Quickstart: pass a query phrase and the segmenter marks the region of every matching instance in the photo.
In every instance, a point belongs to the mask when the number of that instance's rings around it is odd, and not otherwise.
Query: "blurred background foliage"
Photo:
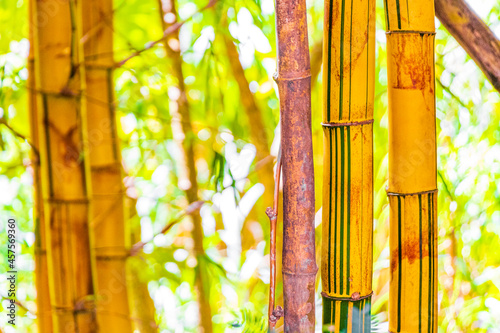
[[[200,196],[206,202],[200,211],[203,221],[206,255],[202,267],[209,275],[208,286],[215,332],[265,332],[269,275],[268,221],[263,209],[273,203],[258,199],[263,190],[255,171],[264,157],[251,144],[248,120],[241,104],[239,89],[228,63],[239,60],[227,56],[223,36],[227,36],[237,43],[246,78],[262,113],[273,156],[277,155],[279,136],[279,108],[276,85],[272,78],[276,68],[275,51],[274,0],[219,0],[213,7],[200,11],[208,2],[179,0],[179,18],[186,21],[179,31],[185,79],[196,141],[195,150]],[[439,332],[500,332],[500,167],[500,97],[471,59],[437,21],[436,63],[439,206]],[[180,96],[164,50],[159,44],[130,60],[115,71],[115,94],[128,197],[134,212],[130,218],[130,230],[140,232],[141,240],[149,240],[188,206],[184,193],[177,185],[176,159],[179,155],[170,128],[169,101]],[[24,307],[19,310],[17,329],[23,332],[35,332],[36,310],[34,280],[34,228],[32,220],[32,188],[26,82],[28,74],[26,67],[29,45],[26,1],[0,1],[0,216],[16,216],[21,233],[17,240],[20,244],[18,298]],[[161,332],[194,332],[198,324],[198,312],[193,288],[195,260],[190,219],[185,219],[164,235],[159,235],[146,245],[142,254],[130,259],[141,273],[139,278],[146,283],[156,308],[156,319]],[[383,1],[377,0],[377,44],[374,142],[375,208],[373,311],[377,331],[387,331],[387,310],[389,276],[387,174],[387,84]],[[162,36],[160,13],[157,0],[115,0],[115,60],[119,61]],[[321,114],[322,110],[322,80],[320,72],[313,80],[312,105],[317,211],[321,210],[322,156]],[[308,0],[309,35],[313,73],[320,71],[323,17],[323,0]],[[500,2],[493,0],[468,2],[496,34],[500,37]],[[0,249],[6,246],[5,223],[0,223]],[[6,255],[0,257],[0,272],[7,272]],[[14,332],[2,315],[0,325],[7,332]],[[0,296],[6,296],[6,280],[0,281]],[[318,296],[317,317],[321,315],[321,302]],[[322,223],[319,212],[316,224]]]

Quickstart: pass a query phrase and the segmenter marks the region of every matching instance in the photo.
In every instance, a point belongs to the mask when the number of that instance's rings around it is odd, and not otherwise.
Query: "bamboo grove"
[[[159,332],[166,321],[176,322],[163,298],[171,293],[164,285],[177,286],[178,308],[189,308],[188,331],[209,333],[244,327],[244,331],[367,333],[377,329],[376,315],[387,310],[388,332],[435,333],[441,330],[442,298],[459,299],[451,286],[446,296],[439,294],[442,245],[438,219],[447,200],[458,201],[438,170],[439,92],[467,107],[440,78],[443,54],[436,48],[436,15],[485,74],[494,89],[498,89],[498,59],[500,41],[462,0],[384,0],[379,12],[375,0],[320,0],[325,11],[318,12],[323,24],[316,28],[317,11],[304,0],[276,0],[268,18],[264,19],[265,3],[242,5],[213,0],[191,6],[182,0],[154,0],[147,15],[155,34],[140,26],[142,35],[162,37],[139,46],[128,44],[126,33],[116,27],[116,12],[127,5],[111,0],[28,0],[29,49],[26,80],[29,139],[15,132],[0,114],[0,122],[29,145],[30,170],[33,175],[34,280],[37,304],[22,307],[36,319],[38,333]],[[143,116],[143,133],[129,141],[137,140],[140,159],[163,150],[168,157],[156,164],[140,160],[132,173],[126,166],[132,150],[123,147],[127,124],[120,105],[152,95],[156,105],[140,106],[131,113],[136,122]],[[274,35],[267,54],[247,58],[248,40],[254,49],[262,48],[249,31]],[[149,210],[171,210],[150,230],[142,199],[151,194],[157,205]],[[141,192],[137,174],[145,170],[164,188]],[[256,302],[233,322],[228,322],[229,312],[220,308],[251,301]],[[387,126],[386,160],[377,161],[380,128]],[[229,203],[220,199],[231,190],[235,213],[228,222],[222,212]],[[386,51],[379,52],[376,24],[385,25]],[[235,254],[249,260],[235,268],[221,260]],[[184,30],[207,21],[196,37],[183,38]],[[227,100],[234,104],[234,117],[222,126],[218,122],[229,114]],[[233,144],[240,160],[230,162],[225,146]],[[275,73],[264,82],[259,79],[271,67],[268,60],[276,61]],[[122,93],[121,87],[141,84],[140,94]],[[455,226],[444,236],[451,239],[451,251],[456,251]],[[230,225],[239,233],[237,237],[220,231]],[[273,143],[270,124],[273,117],[278,134]],[[438,193],[438,174],[447,193]],[[264,190],[248,200],[257,184]],[[156,126],[156,144],[147,138]],[[144,68],[134,68],[136,58],[142,58]],[[137,74],[140,70],[154,73],[146,79]],[[197,51],[204,42],[207,46],[199,60]],[[323,144],[323,152],[312,151],[315,143]],[[163,255],[175,265],[154,260]],[[247,167],[247,172],[240,180],[234,175]],[[322,36],[317,42],[311,38],[318,29]],[[204,85],[192,85],[204,74]],[[387,90],[377,87],[386,78]],[[184,269],[193,272],[185,281]],[[267,209],[271,223],[262,217]],[[386,73],[376,67],[386,63]],[[242,159],[251,155],[248,167]],[[387,105],[386,117],[379,110]],[[381,251],[386,240],[387,256]],[[169,191],[172,196],[154,196]],[[237,281],[247,273],[246,282]],[[387,216],[379,213],[386,206]]]

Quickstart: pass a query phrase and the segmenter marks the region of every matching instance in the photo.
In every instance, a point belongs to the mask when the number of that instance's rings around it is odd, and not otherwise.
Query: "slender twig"
[[[280,305],[275,308],[275,298],[276,276],[276,228],[278,212],[280,179],[281,175],[281,147],[280,147],[277,160],[274,193],[274,199],[273,208],[269,207],[265,210],[268,216],[270,221],[270,291],[269,296],[268,319],[269,332],[274,332],[276,322],[283,316],[283,310]]]
[[[451,95],[452,99],[456,100],[461,106],[468,109],[468,108],[462,100],[455,94],[451,91],[450,87],[443,84],[440,78],[436,78],[436,81],[439,86],[449,94]]]
[[[128,61],[133,58],[154,47],[156,45],[164,41],[166,37],[174,32],[179,29],[183,25],[190,20],[197,14],[215,5],[216,0],[210,0],[208,4],[204,7],[194,13],[183,21],[177,22],[168,27],[163,33],[162,37],[160,39],[147,43],[145,48],[141,49],[135,51],[130,55],[126,58],[116,64],[116,67],[120,67],[124,65]]]
[[[167,233],[173,226],[182,221],[184,217],[191,215],[199,211],[201,207],[204,203],[204,201],[195,201],[188,206],[185,211],[182,212],[179,216],[175,218],[162,228],[162,230],[154,235],[149,240],[145,241],[139,241],[133,245],[130,251],[130,255],[132,256],[136,255],[143,249],[145,245],[153,241],[156,236]]]
[[[5,119],[0,119],[0,124],[2,124],[17,137],[27,142],[30,146],[37,158],[38,160],[39,158],[39,152],[32,142],[25,136],[17,131],[11,126],[9,125]]]
[[[31,310],[26,306],[19,301],[17,299],[14,303],[20,308],[26,311],[27,312],[31,313],[32,315],[36,315],[36,311]],[[6,297],[2,295],[1,297],[3,301],[4,300],[11,301],[11,298]]]

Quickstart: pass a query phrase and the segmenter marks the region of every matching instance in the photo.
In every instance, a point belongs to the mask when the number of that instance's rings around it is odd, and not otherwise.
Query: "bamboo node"
[[[284,311],[282,307],[278,305],[273,311],[271,315],[269,317],[269,321],[270,321],[274,324],[282,317],[284,317]]]
[[[321,293],[322,296],[329,299],[336,301],[349,301],[353,302],[369,298],[373,295],[373,291],[368,294],[364,296],[361,296],[359,292],[355,292],[350,296],[352,297],[337,297],[329,295],[324,292]]]
[[[391,31],[386,31],[386,35],[397,34],[411,34],[428,35],[436,35],[436,32],[430,31],[426,31],[408,30],[393,30]]]
[[[269,207],[266,210],[266,214],[269,218],[271,220],[276,220],[277,217],[277,213],[273,208]]]
[[[66,97],[74,97],[78,95],[69,88],[70,87],[64,86],[60,91],[60,95]]]
[[[405,196],[422,195],[426,194],[437,193],[438,191],[438,189],[417,192],[405,193],[392,192],[387,188],[386,187],[387,196]]]
[[[288,81],[299,80],[309,78],[311,78],[311,72],[308,68],[308,70],[297,72],[288,72],[280,73],[278,72],[274,73],[273,78],[276,82],[283,81]]]
[[[66,199],[50,198],[46,198],[43,200],[47,203],[53,204],[55,205],[59,204],[62,205],[67,204],[65,205],[76,204],[80,204],[85,205],[89,203],[89,200],[85,198],[75,199]]]
[[[369,120],[350,122],[326,122],[322,123],[322,126],[325,127],[340,127],[353,126],[357,126],[366,125],[374,123],[374,119],[367,119]]]
[[[294,272],[283,269],[282,272],[282,274],[286,275],[299,276],[316,276],[318,269],[317,265],[314,270],[315,271],[307,272]]]

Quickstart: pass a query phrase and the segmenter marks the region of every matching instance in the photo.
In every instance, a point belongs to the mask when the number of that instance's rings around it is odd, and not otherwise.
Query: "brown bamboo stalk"
[[[189,103],[187,99],[186,88],[184,82],[184,75],[182,69],[182,58],[180,52],[179,35],[177,30],[171,34],[163,41],[168,58],[171,62],[172,73],[177,80],[177,88],[179,89],[180,95],[176,101],[171,100],[170,106],[171,124],[173,137],[178,146],[181,155],[178,159],[179,172],[178,179],[179,187],[185,192],[188,203],[191,204],[199,200],[197,178],[193,145],[195,136],[192,127]],[[209,299],[209,291],[206,287],[208,283],[208,277],[202,268],[201,263],[205,254],[203,246],[203,231],[201,217],[198,213],[191,216],[193,224],[193,229],[194,251],[198,262],[195,268],[195,287],[197,291],[197,296],[201,322],[200,323],[199,331],[205,333],[212,333],[212,314]],[[159,0],[161,20],[164,32],[177,23],[177,13],[175,5],[175,0]]]
[[[283,244],[284,315],[285,325],[284,332],[314,332],[315,314],[315,280],[317,269],[315,258],[315,236],[314,219],[315,215],[314,198],[314,179],[311,122],[311,79],[307,27],[306,4],[305,0],[276,0],[276,12],[278,51],[278,70],[277,77],[280,99],[280,109],[282,130],[281,143],[283,166],[283,203],[284,207]]]
[[[83,45],[85,61],[85,76],[87,104],[87,130],[92,189],[92,203],[93,211],[91,227],[95,242],[94,250],[96,266],[97,288],[97,313],[100,331],[107,332],[115,331],[124,332],[132,332],[126,283],[126,260],[128,253],[125,234],[126,226],[124,212],[121,156],[116,127],[113,86],[113,5],[111,0],[84,0],[82,4],[82,36],[86,36]],[[92,57],[100,53],[102,57]]]
[[[96,332],[97,328],[94,299],[94,283],[92,274],[91,251],[89,229],[89,207],[88,168],[84,142],[86,141],[84,127],[85,107],[81,100],[81,67],[78,63],[80,52],[77,39],[79,27],[76,23],[77,9],[75,1],[37,0],[35,4],[35,59],[36,87],[38,102],[37,125],[39,129],[40,159],[46,228],[49,284],[53,321],[53,333]]]
[[[500,92],[500,41],[489,28],[463,0],[435,0],[435,9],[436,15],[449,32],[459,43],[476,63],[496,90]]]
[[[43,198],[41,186],[41,178],[39,154],[39,137],[38,119],[37,96],[35,90],[35,75],[34,70],[35,66],[34,45],[34,5],[33,0],[30,0],[28,4],[29,26],[29,37],[30,47],[28,59],[28,91],[31,138],[31,143],[34,150],[31,157],[33,174],[34,200],[33,219],[35,227],[35,282],[37,294],[37,325],[39,333],[47,333],[52,332],[52,320],[49,289],[47,287],[49,283],[48,278],[48,273],[46,247],[46,230],[43,206]]]

